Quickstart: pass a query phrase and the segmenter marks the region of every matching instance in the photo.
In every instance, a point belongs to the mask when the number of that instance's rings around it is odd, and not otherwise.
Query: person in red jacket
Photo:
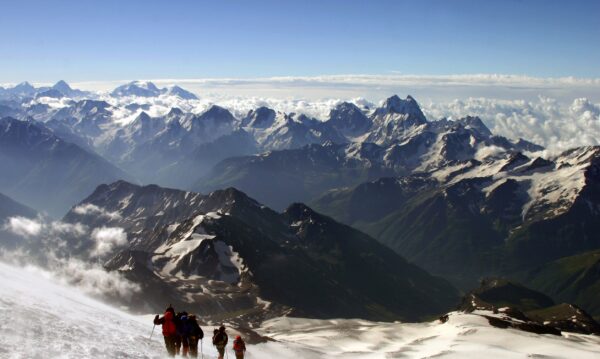
[[[242,339],[240,335],[237,335],[233,343],[233,349],[235,352],[236,359],[243,359],[246,350],[245,343]]]
[[[159,317],[157,314],[154,320],[154,325],[162,325],[162,331],[166,348],[169,355],[170,356],[174,357],[176,353],[176,345],[177,333],[175,321],[175,311],[170,305],[165,311],[163,317]]]

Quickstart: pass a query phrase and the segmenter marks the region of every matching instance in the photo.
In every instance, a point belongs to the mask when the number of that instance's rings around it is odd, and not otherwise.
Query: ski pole
[[[203,337],[200,341],[201,347],[201,358],[203,359]]]
[[[153,333],[155,329],[156,324],[154,324],[151,334],[149,338],[149,340],[151,340]]]

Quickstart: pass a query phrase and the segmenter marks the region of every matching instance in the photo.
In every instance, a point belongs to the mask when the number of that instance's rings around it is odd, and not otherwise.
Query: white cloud
[[[600,78],[576,78],[572,77],[548,78],[514,75],[486,74],[448,75],[405,75],[392,73],[379,75],[357,74],[302,77],[227,78],[181,79],[156,79],[150,80],[160,86],[178,85],[197,94],[202,98],[245,97],[278,98],[276,99],[303,98],[313,101],[320,99],[365,97],[377,101],[394,93],[402,95],[411,94],[423,100],[446,101],[456,98],[483,97],[510,99],[520,98],[530,100],[540,95],[571,100],[577,97],[587,97],[600,102]],[[130,80],[105,82],[81,82],[73,85],[87,89],[108,91]]]
[[[541,97],[533,101],[515,100],[514,101],[484,98],[469,98],[465,100],[456,100],[448,102],[425,104],[424,109],[429,119],[438,119],[443,117],[458,118],[468,115],[479,116],[493,133],[515,139],[522,138],[542,145],[553,151],[559,151],[574,147],[585,145],[600,145],[600,105],[583,98],[574,99],[570,104],[562,104],[553,98]]]
[[[27,239],[36,237],[36,241],[9,251],[0,247],[0,260],[18,265],[33,267],[43,275],[55,278],[63,282],[76,287],[86,293],[103,298],[120,298],[129,300],[133,294],[140,291],[139,285],[129,281],[120,273],[116,271],[107,272],[99,262],[82,260],[67,256],[62,251],[66,245],[63,237],[70,236],[84,237],[89,236],[94,242],[93,256],[101,256],[117,247],[127,244],[126,234],[122,228],[110,227],[95,228],[90,234],[88,227],[80,223],[73,224],[56,221],[49,222],[43,218],[30,219],[22,217],[10,217],[7,222],[5,228]]]
[[[91,253],[91,256],[100,257],[110,253],[113,249],[127,244],[127,236],[123,229],[119,227],[102,227],[100,228],[95,228],[91,234],[91,238],[96,242],[94,248]]]
[[[480,161],[483,160],[488,157],[493,157],[507,151],[504,148],[492,145],[490,146],[480,146],[475,154],[474,158]]]
[[[107,271],[100,265],[96,263],[87,263],[77,259],[70,258],[68,259],[56,259],[50,263],[50,269],[52,276],[66,283],[77,287],[85,293],[99,297],[116,297],[126,299],[130,299],[133,294],[140,291],[140,286],[124,278],[122,274],[116,271]]]
[[[86,216],[88,215],[93,216],[105,217],[111,220],[117,220],[121,218],[120,214],[117,212],[110,212],[91,203],[85,203],[74,208],[73,211],[74,213]]]
[[[17,216],[15,217],[9,217],[3,228],[17,235],[25,238],[29,238],[38,236],[42,231],[43,227],[43,223],[39,220],[26,218],[26,217]]]
[[[51,231],[54,235],[62,235],[67,234],[75,236],[80,237],[86,234],[88,230],[87,226],[80,223],[76,223],[74,224],[56,221],[50,223],[50,227]]]

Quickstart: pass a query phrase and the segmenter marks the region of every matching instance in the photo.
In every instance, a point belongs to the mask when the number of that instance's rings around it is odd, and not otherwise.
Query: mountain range
[[[134,214],[121,215],[122,222],[108,217],[78,218],[71,208],[65,220],[97,225],[124,227],[130,240],[141,230],[149,240],[131,244],[130,253],[115,253],[108,262],[111,269],[125,268],[130,261],[140,268],[133,276],[147,276],[159,288],[167,284],[159,274],[171,260],[172,245],[193,239],[206,245],[219,236],[228,244],[242,245],[226,233],[227,226],[255,238],[274,259],[284,254],[299,261],[298,270],[323,271],[336,282],[318,284],[340,296],[343,280],[333,265],[323,270],[322,263],[346,264],[349,253],[332,249],[334,256],[315,260],[315,237],[306,238],[290,223],[301,222],[305,212],[316,223],[325,237],[339,240],[340,232],[359,243],[377,241],[406,265],[396,270],[405,273],[414,264],[464,290],[472,289],[483,277],[500,275],[513,279],[560,300],[574,303],[598,317],[598,268],[600,196],[599,147],[580,147],[549,156],[542,147],[523,139],[510,139],[493,134],[478,116],[429,121],[414,98],[392,96],[373,109],[343,101],[334,106],[326,119],[315,119],[301,113],[286,113],[263,106],[239,115],[214,103],[200,109],[197,96],[177,87],[159,88],[150,82],[135,81],[104,94],[81,92],[61,81],[51,88],[36,88],[27,83],[0,90],[0,116],[10,116],[0,121],[0,167],[8,169],[0,184],[0,191],[20,202],[58,218],[101,184],[113,183],[96,189],[116,200],[106,203],[99,197],[87,198],[95,206],[117,212],[126,210],[115,203],[138,191],[150,191],[152,200],[131,208]],[[317,316],[322,315],[305,297],[300,304],[265,285],[263,273],[247,281],[238,269],[237,274],[247,290],[243,296],[235,295],[235,308],[250,308],[239,303],[258,303],[258,293],[268,293],[279,312],[291,309]],[[390,318],[384,312],[407,316],[397,306],[368,294],[357,294],[356,301],[340,307],[340,315],[365,315],[375,318]],[[236,273],[233,261],[221,266],[213,259],[213,266],[201,269],[204,276],[211,274],[220,280]],[[180,203],[167,222],[156,218],[168,201]],[[226,204],[234,199],[246,203],[243,216],[231,215]],[[154,105],[170,98],[182,106],[159,112]],[[185,197],[201,200],[219,196],[220,204],[190,204]],[[119,180],[181,189],[177,192],[154,186],[139,187]],[[163,254],[150,269],[145,266],[157,251]],[[297,247],[280,244],[282,237],[301,243]],[[212,246],[209,252],[216,259],[220,250]],[[200,225],[206,233],[188,232]],[[200,268],[183,268],[186,275]],[[385,268],[369,264],[383,274]],[[362,293],[371,293],[364,288],[353,288]],[[247,262],[254,256],[244,252]],[[218,292],[223,299],[229,292]]]

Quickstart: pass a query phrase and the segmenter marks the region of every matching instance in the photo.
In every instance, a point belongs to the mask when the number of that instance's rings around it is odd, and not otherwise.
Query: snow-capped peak
[[[72,90],[72,88],[63,80],[61,80],[52,86],[53,89],[57,90],[66,95],[68,95]]]
[[[139,81],[134,81],[120,86],[114,89],[111,94],[113,97],[128,96],[150,97],[154,97],[159,96],[161,92],[152,82],[146,81],[145,82]]]
[[[394,95],[385,100],[382,107],[381,107],[376,110],[376,114],[386,114],[390,113],[411,115],[416,117],[420,119],[424,122],[426,122],[425,117],[420,108],[417,102],[414,98],[409,95],[403,101],[398,95]]]

